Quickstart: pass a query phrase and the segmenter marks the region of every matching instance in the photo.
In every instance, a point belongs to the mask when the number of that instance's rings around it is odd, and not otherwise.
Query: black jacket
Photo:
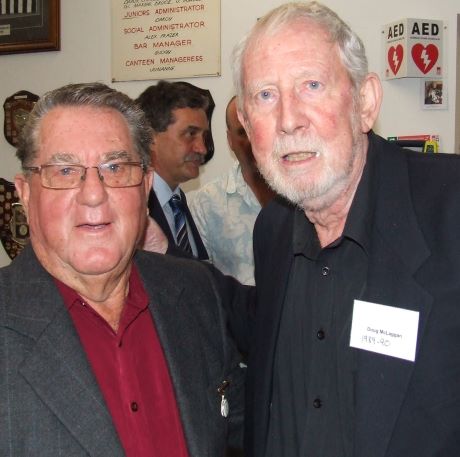
[[[370,229],[371,241],[367,284],[359,300],[419,311],[419,325],[415,363],[358,349],[358,368],[355,382],[354,457],[454,457],[460,454],[460,157],[448,154],[425,154],[403,150],[371,133],[369,151],[376,159],[376,195],[374,220]],[[246,457],[264,457],[268,431],[275,348],[292,257],[292,238],[294,207],[278,199],[263,209],[256,223],[254,234],[255,268],[257,300],[255,317],[244,315],[245,308],[231,310],[232,332],[243,345],[250,340],[251,348],[248,363],[246,402]],[[349,333],[338,344],[349,345]]]

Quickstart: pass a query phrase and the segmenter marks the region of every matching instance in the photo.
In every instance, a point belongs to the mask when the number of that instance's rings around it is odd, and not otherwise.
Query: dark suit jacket
[[[359,299],[371,302],[419,311],[419,328],[415,363],[358,349],[358,372],[355,380],[354,457],[460,457],[460,158],[454,155],[428,154],[404,151],[371,133],[369,154],[375,154],[377,163],[377,195],[373,224],[370,228],[371,242],[367,285]],[[253,339],[249,358],[246,398],[246,457],[263,457],[267,438],[272,386],[273,364],[279,326],[292,258],[293,207],[282,201],[275,201],[262,211],[256,223],[254,237],[257,308],[252,330]],[[248,336],[241,310],[233,310],[232,330],[240,340]],[[346,334],[337,344],[349,345],[350,334]],[[341,412],[342,420],[353,420],[348,418]]]
[[[174,236],[170,229],[168,222],[162,208],[154,191],[151,189],[148,202],[149,214],[159,225],[167,237],[170,244],[177,244]],[[197,258],[201,260],[208,260],[209,258],[205,247],[188,207],[186,197],[183,191],[181,189],[181,198],[185,205],[186,217],[194,239],[197,248],[198,254]]]
[[[27,247],[9,266],[0,270],[0,453],[1,457],[14,456],[97,456],[114,457],[124,455],[123,451],[102,396],[68,312],[51,277],[39,264],[31,248]],[[220,306],[220,299],[208,269],[198,261],[178,259],[145,252],[137,252],[135,260],[150,300],[150,308],[168,365],[189,452],[191,457],[210,457],[223,456],[227,438],[236,439],[241,438],[242,394],[242,371],[238,364],[239,359],[225,335],[225,319]],[[221,417],[221,397],[216,390],[224,379],[232,381],[226,392],[230,405],[230,418]]]

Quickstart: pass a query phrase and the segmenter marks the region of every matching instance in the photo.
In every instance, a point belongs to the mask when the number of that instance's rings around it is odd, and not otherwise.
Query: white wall
[[[456,39],[456,14],[460,12],[459,0],[444,0],[436,2],[429,0],[353,0],[324,0],[325,4],[332,8],[356,30],[365,43],[371,71],[381,72],[381,25],[406,17],[444,20],[448,26],[445,36],[445,48],[444,63],[447,70],[445,77],[449,99],[447,111],[425,111],[420,108],[419,80],[413,79],[396,80],[384,83],[385,98],[376,131],[383,136],[424,133],[438,133],[441,138],[442,151],[454,152],[454,130]],[[0,100],[2,105],[5,98],[22,89],[41,95],[44,92],[70,82],[101,81],[110,84],[111,79],[110,66],[110,0],[61,0],[61,51],[0,56]],[[187,190],[193,190],[225,170],[233,160],[226,143],[224,117],[226,102],[232,94],[232,87],[229,56],[234,45],[259,17],[272,8],[282,3],[278,0],[222,0],[222,76],[190,79],[196,85],[210,89],[216,102],[212,126],[216,149],[214,159],[206,165],[199,180],[188,185]],[[0,176],[11,180],[19,169],[19,163],[15,157],[13,148],[0,134]],[[114,87],[134,97],[155,80],[115,83]],[[10,261],[0,246],[0,267]],[[0,123],[3,124],[3,110],[1,110]]]

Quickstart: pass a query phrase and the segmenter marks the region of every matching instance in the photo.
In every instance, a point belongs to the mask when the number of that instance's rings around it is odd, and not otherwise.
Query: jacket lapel
[[[379,170],[379,187],[369,264],[367,286],[362,298],[366,301],[412,310],[419,312],[419,322],[416,357],[421,343],[426,322],[431,308],[432,298],[414,279],[414,274],[430,254],[418,225],[411,203],[407,163],[403,155],[389,151],[376,151]],[[356,397],[355,455],[361,457],[373,456],[381,457],[385,455],[413,371],[414,363],[409,361],[365,351],[358,350],[358,371],[355,389]]]
[[[188,292],[180,273],[178,270],[174,279],[171,275],[165,276],[164,270],[156,268],[156,264],[150,263],[149,269],[142,268],[142,262],[138,253],[137,261],[142,277],[147,278],[144,282],[151,302],[149,306],[167,363],[174,388],[177,404],[189,451],[191,456],[209,456],[210,443],[204,438],[209,436],[210,425],[208,421],[213,420],[204,412],[209,411],[209,401],[199,394],[200,387],[209,385],[210,381],[206,375],[209,371],[205,363],[206,357],[205,353],[206,349],[200,343],[201,339],[197,336],[192,311],[185,306],[179,306]]]
[[[88,453],[91,457],[107,455],[120,456],[124,455],[103,398],[80,343],[72,322],[55,286],[49,276],[38,264],[35,258],[24,251],[21,255],[23,268],[19,267],[17,295],[13,314],[8,316],[8,325],[16,331],[32,339],[29,353],[19,367],[19,371],[45,405],[49,408]]]
[[[258,284],[258,277],[261,284],[257,288],[257,300],[255,340],[253,344],[255,351],[251,353],[248,365],[253,365],[247,377],[251,376],[255,379],[248,379],[248,387],[255,389],[246,395],[247,420],[251,422],[247,426],[247,430],[253,430],[254,436],[254,455],[260,456],[265,455],[264,445],[267,441],[275,352],[284,300],[290,272],[293,255],[292,241],[293,223],[293,211],[283,203],[272,207],[271,213],[276,219],[270,221],[264,220],[268,227],[258,227],[254,239],[255,244],[256,284]],[[276,245],[258,238],[262,238],[273,229],[272,224],[279,225],[274,230],[285,235],[277,237]],[[264,248],[258,251],[258,245]]]
[[[148,202],[149,214],[158,224],[168,239],[170,244],[175,245],[176,241],[161,207],[155,192],[151,189],[149,196]],[[181,197],[185,204],[185,214],[193,236],[197,249],[198,258],[202,260],[206,260],[209,258],[205,247],[188,207],[186,197],[183,191],[181,189]]]
[[[198,258],[201,260],[208,260],[209,257],[203,242],[197,228],[191,213],[188,206],[186,197],[184,192],[181,189],[181,198],[184,201],[186,217],[192,232],[192,235],[194,239],[197,249]]]
[[[74,329],[66,310],[62,304],[63,310],[58,312],[55,318],[45,329],[33,349],[20,368],[20,372],[42,400],[91,456],[118,455],[124,455],[112,422],[97,384],[93,376]]]
[[[158,224],[168,239],[169,243],[175,245],[176,242],[173,233],[172,233],[166,218],[155,193],[152,189],[149,194],[148,204],[149,214]]]

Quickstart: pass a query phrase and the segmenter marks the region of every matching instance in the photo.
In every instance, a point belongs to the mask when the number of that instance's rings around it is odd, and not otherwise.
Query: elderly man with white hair
[[[383,94],[378,76],[369,72],[363,44],[356,34],[332,11],[319,3],[286,3],[262,17],[235,50],[233,63],[239,104],[239,116],[251,142],[254,157],[265,179],[282,197],[261,210],[254,231],[254,249],[257,304],[252,326],[246,397],[246,457],[408,457],[460,456],[460,236],[460,158],[454,155],[424,154],[402,150],[372,132]],[[241,310],[233,310],[231,328],[239,340],[247,339],[248,329]]]

